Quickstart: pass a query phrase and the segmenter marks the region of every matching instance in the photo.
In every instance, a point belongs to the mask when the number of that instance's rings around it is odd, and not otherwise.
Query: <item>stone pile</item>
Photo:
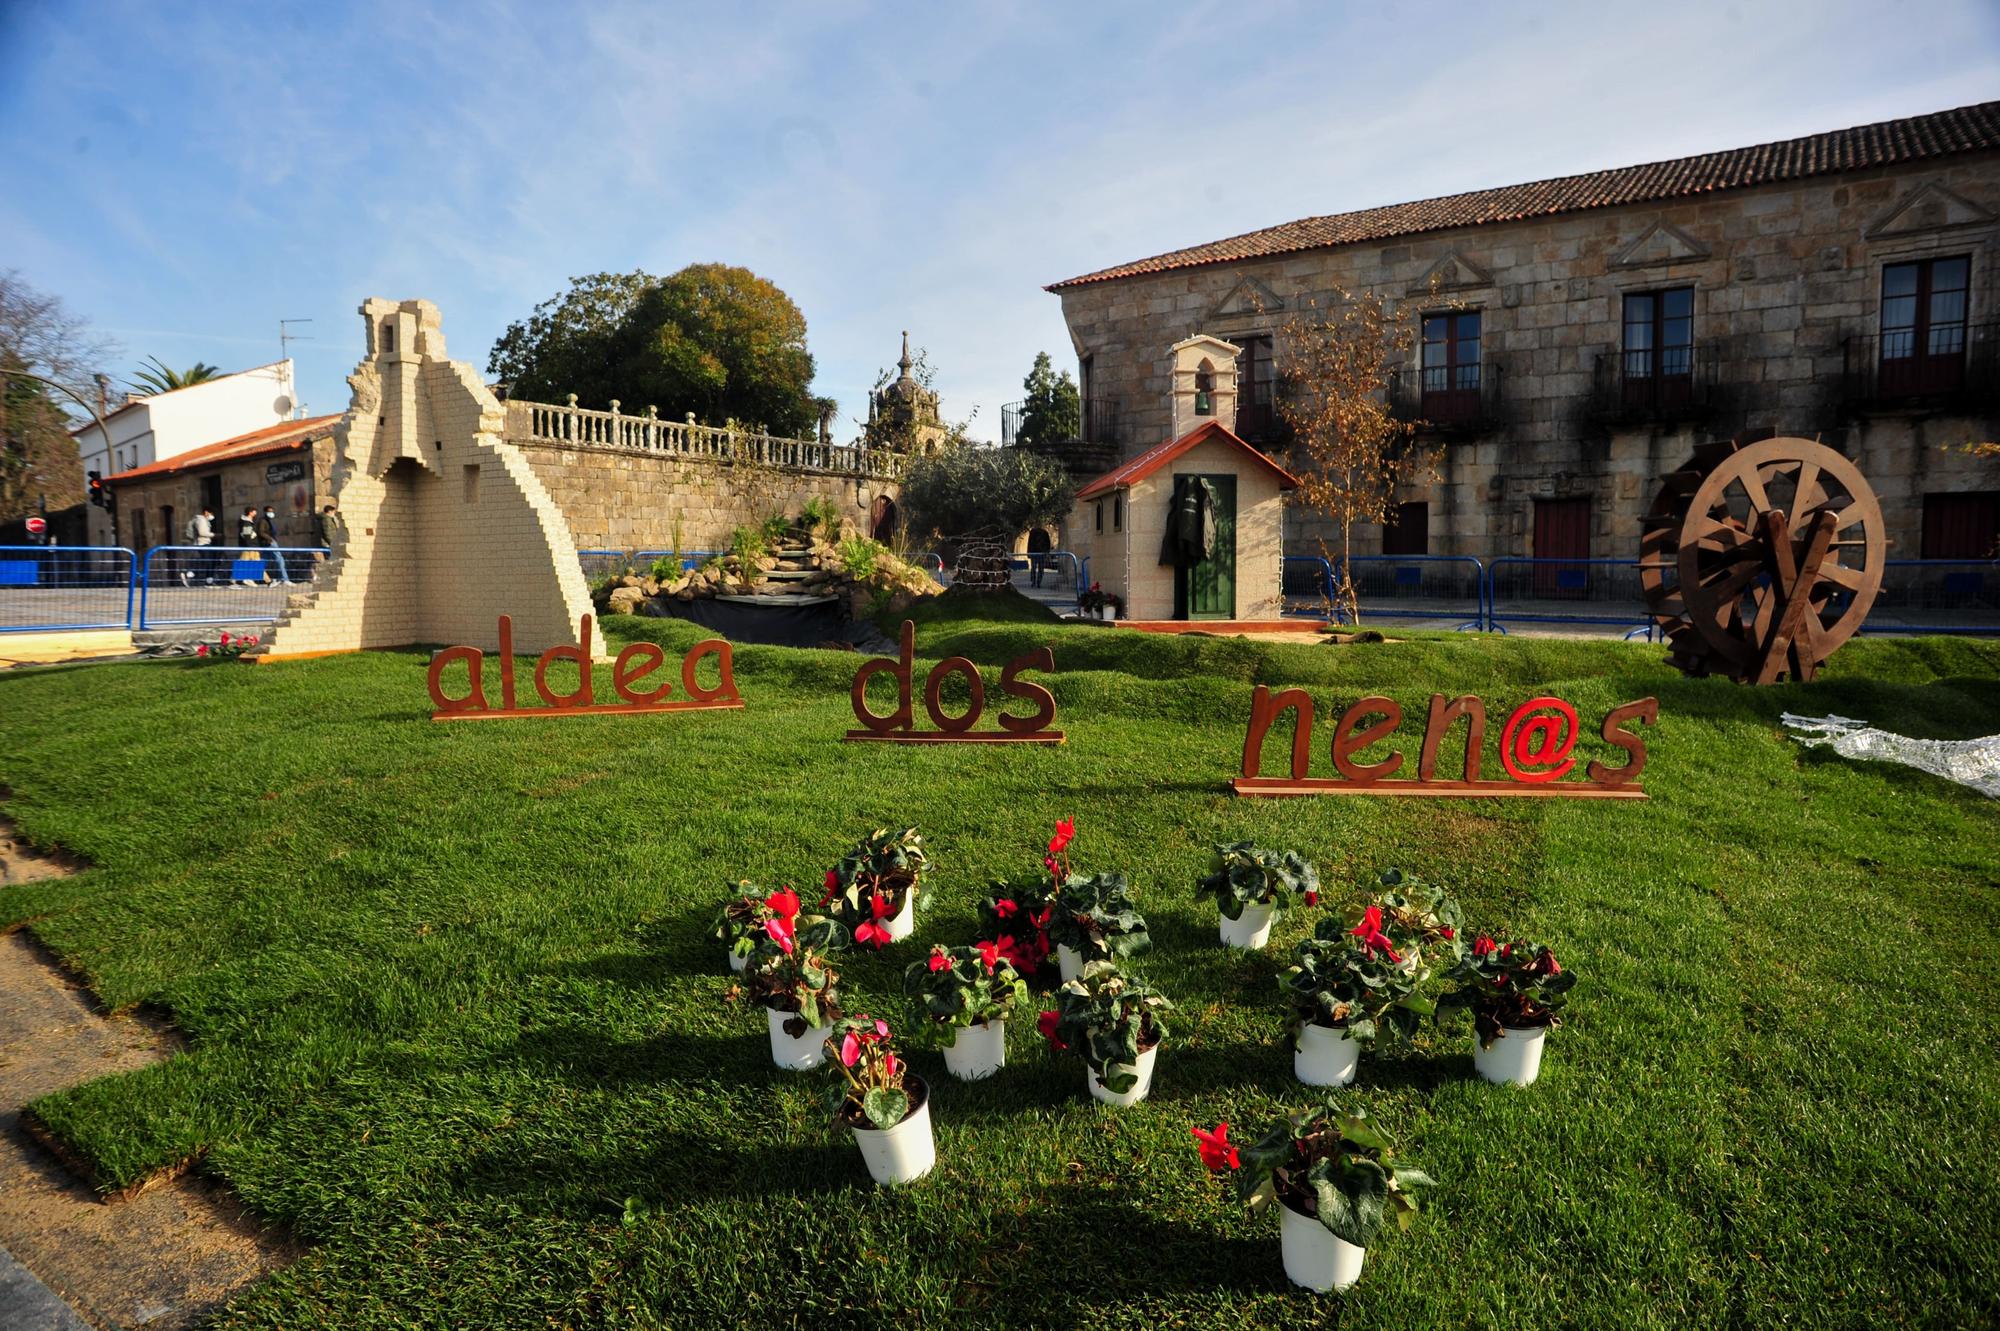
[[[873,614],[885,599],[890,613],[901,613],[917,600],[943,590],[928,571],[881,549],[870,566],[853,572],[840,552],[840,542],[856,535],[845,526],[832,541],[810,529],[796,525],[774,544],[750,558],[733,551],[665,580],[632,572],[600,586],[595,598],[601,613],[661,614],[655,603],[669,599],[683,601],[720,597],[755,600],[779,605],[814,603],[832,598],[844,601],[848,617],[858,620]]]

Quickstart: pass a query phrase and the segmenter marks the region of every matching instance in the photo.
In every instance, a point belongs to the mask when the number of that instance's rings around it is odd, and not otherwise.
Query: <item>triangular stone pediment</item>
[[[1492,286],[1491,272],[1456,251],[1448,251],[1433,264],[1410,288],[1413,293],[1434,289],[1440,291],[1462,291]]]
[[[1253,277],[1243,277],[1211,311],[1211,318],[1224,318],[1232,316],[1252,316],[1283,311],[1286,303],[1269,286]]]
[[[1911,192],[1865,234],[1872,239],[1971,225],[1991,223],[1996,220],[1993,212],[1933,182],[1926,182]]]
[[[1678,227],[1661,222],[1653,225],[1610,261],[1613,267],[1633,268],[1710,258],[1710,250]]]

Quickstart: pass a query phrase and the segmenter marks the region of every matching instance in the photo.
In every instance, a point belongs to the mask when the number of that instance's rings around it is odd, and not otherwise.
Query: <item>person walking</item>
[[[247,551],[254,551],[259,545],[257,526],[258,514],[254,505],[245,508],[238,521],[236,537],[238,546]],[[255,579],[233,579],[234,584],[240,586],[254,586],[264,580],[260,577]],[[259,560],[261,568],[261,555]]]
[[[329,502],[315,517],[315,544],[329,552],[323,555],[316,554],[315,559],[330,558],[339,537],[343,534],[344,524],[336,506]]]
[[[274,508],[267,503],[257,521],[257,528],[260,544],[272,553],[267,557],[276,564],[279,581],[288,585],[292,583],[287,562],[281,551],[276,528],[276,516]]]
[[[183,569],[181,577],[184,586],[192,586],[198,578],[204,585],[212,585],[216,580],[211,554],[207,552],[214,542],[214,517],[212,509],[205,505],[190,518],[184,528],[184,537],[190,545],[197,547],[197,552],[190,561],[191,567]]]

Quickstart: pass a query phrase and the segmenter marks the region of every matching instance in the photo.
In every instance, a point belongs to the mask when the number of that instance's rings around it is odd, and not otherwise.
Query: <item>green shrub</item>
[[[885,546],[871,539],[863,537],[852,537],[841,541],[837,549],[837,555],[842,571],[849,576],[861,580],[872,578],[889,552]]]

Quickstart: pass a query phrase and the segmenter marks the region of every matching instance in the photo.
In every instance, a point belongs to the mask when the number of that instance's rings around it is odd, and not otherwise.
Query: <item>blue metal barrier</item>
[[[1026,571],[1030,576],[1032,585],[1039,590],[1043,576],[1051,570],[1051,565],[1061,566],[1065,560],[1069,579],[1076,589],[1075,594],[1080,597],[1085,588],[1081,583],[1083,561],[1071,551],[1053,550],[1049,551],[1014,555],[1012,565],[1013,571]]]
[[[1332,564],[1320,555],[1282,556],[1281,567],[1281,600],[1284,614],[1317,617],[1331,613],[1337,623],[1341,614],[1334,603],[1335,582]],[[1319,598],[1318,607],[1293,609],[1287,598],[1296,595],[1310,595]],[[1309,569],[1313,572],[1307,577],[1297,577],[1294,573],[1302,573]]]
[[[673,556],[672,550],[615,550],[590,549],[577,551],[585,579],[592,580],[602,576],[621,573],[629,566],[636,574],[647,575],[658,560]],[[693,569],[719,553],[710,551],[681,551],[679,564],[683,570]]]
[[[1578,559],[1502,557],[1491,560],[1487,567],[1487,621],[1489,629],[1504,632],[1503,622],[1593,624],[1644,630],[1652,624],[1640,585],[1638,561],[1626,559]],[[1595,613],[1594,606],[1617,613]]]
[[[1944,634],[1987,635],[2000,634],[2000,560],[1892,560],[1885,560],[1883,582],[1860,633],[1869,634]]]
[[[1489,622],[1488,584],[1486,568],[1479,559],[1469,556],[1417,555],[1360,555],[1351,557],[1358,601],[1368,613],[1379,618],[1456,620],[1458,631],[1485,631]],[[1468,603],[1441,608],[1418,608],[1402,603],[1407,600]]]
[[[147,550],[137,578],[137,609],[131,625],[138,630],[170,625],[199,625],[274,621],[281,615],[292,590],[312,587],[328,551],[322,547],[252,547],[211,545],[207,546],[157,546]]]
[[[135,555],[123,547],[0,546],[0,633],[128,628],[131,620]]]

